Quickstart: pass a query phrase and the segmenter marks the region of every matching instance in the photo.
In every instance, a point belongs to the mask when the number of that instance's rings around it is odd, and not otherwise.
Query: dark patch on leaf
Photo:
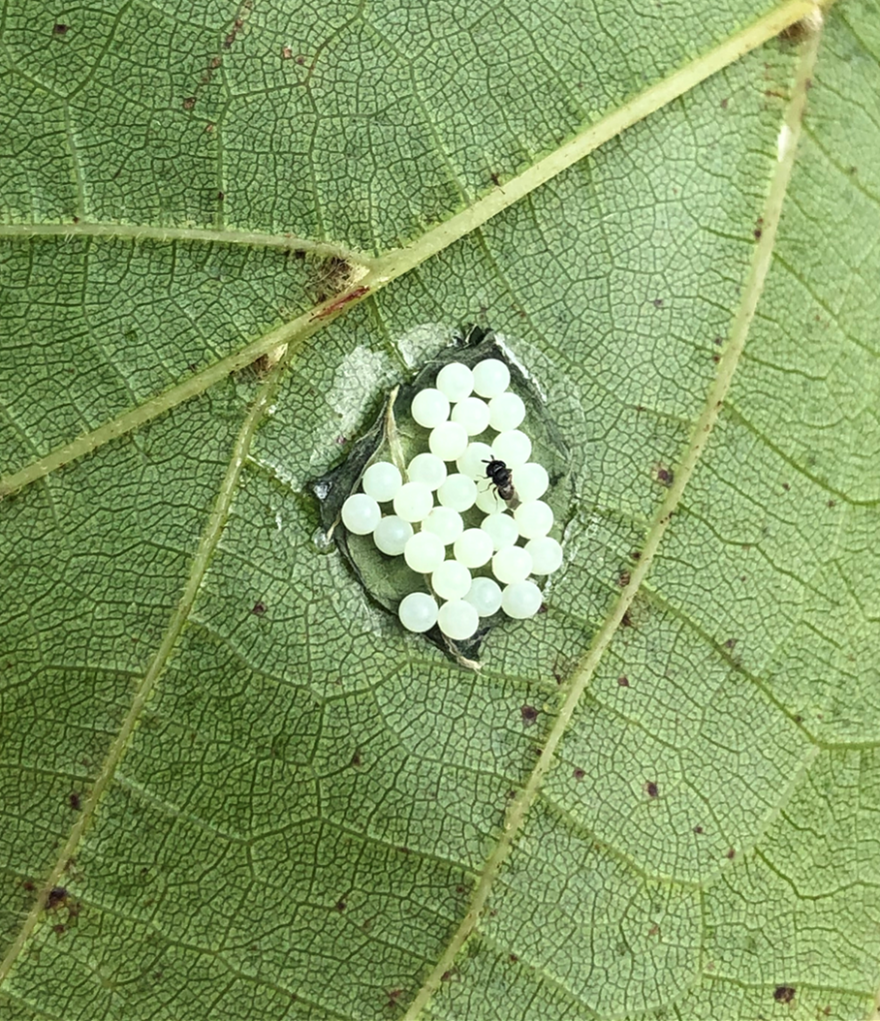
[[[47,897],[46,904],[47,910],[54,910],[66,903],[68,896],[68,892],[65,887],[55,886],[50,891]]]
[[[630,685],[627,675],[620,675],[617,680],[618,685],[622,687],[629,687]]]
[[[251,613],[258,616],[262,615],[266,612],[266,608],[265,604],[261,601],[257,601],[252,608]]]
[[[654,781],[650,781],[645,784],[645,789],[649,797],[654,798],[659,798],[659,789],[658,784]]]
[[[523,723],[526,726],[530,726],[534,724],[538,716],[538,710],[534,706],[526,705],[520,709]]]
[[[777,986],[773,994],[774,998],[777,1002],[786,1003],[792,1002],[795,996],[796,990],[793,986]]]
[[[63,36],[69,31],[70,27],[69,25],[62,23],[56,23],[53,27],[53,35],[58,36]]]
[[[81,804],[80,794],[74,791],[69,794],[68,800],[70,808],[76,811],[80,810]]]
[[[580,781],[584,779],[585,775],[585,772],[582,768],[578,767],[573,770],[573,776],[575,780]]]
[[[655,481],[668,488],[674,483],[674,473],[672,469],[661,463],[654,464],[653,472]]]

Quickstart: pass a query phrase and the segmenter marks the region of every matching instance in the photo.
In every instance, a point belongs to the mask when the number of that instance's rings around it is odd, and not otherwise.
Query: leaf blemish
[[[790,1003],[794,999],[796,991],[794,987],[786,986],[779,986],[774,991],[773,995],[775,1000],[782,1003]]]
[[[537,719],[538,711],[534,706],[526,705],[520,709],[523,723],[526,726],[530,726],[534,724]]]
[[[68,892],[66,888],[60,886],[56,886],[51,889],[47,898],[46,905],[47,910],[55,910],[60,906],[66,903],[68,896]]]
[[[654,781],[648,781],[645,786],[645,790],[649,797],[654,798],[659,798],[659,789],[658,784]]]

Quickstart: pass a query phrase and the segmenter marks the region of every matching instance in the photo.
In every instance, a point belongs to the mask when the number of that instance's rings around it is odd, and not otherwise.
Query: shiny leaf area
[[[802,26],[808,3],[657,4],[499,0],[307,4],[100,0],[65,8],[8,0],[0,17],[0,403],[2,590],[0,669],[2,933],[0,1016],[17,1021],[371,1019],[858,1018],[870,1015],[880,978],[880,688],[878,684],[880,188],[880,20],[875,3],[846,0]],[[480,673],[464,670],[369,600],[336,549],[314,543],[320,509],[306,484],[341,463],[393,384],[405,381],[464,322],[494,327],[543,386],[573,455],[578,505],[543,615],[493,629],[482,646]]]

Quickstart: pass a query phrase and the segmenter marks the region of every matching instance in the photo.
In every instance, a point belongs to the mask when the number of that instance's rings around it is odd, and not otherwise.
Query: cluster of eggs
[[[532,442],[519,428],[527,412],[522,398],[508,389],[511,375],[505,362],[489,357],[471,368],[459,362],[449,363],[438,372],[435,386],[422,389],[413,398],[411,412],[416,423],[428,430],[428,451],[414,456],[406,468],[406,481],[393,463],[381,460],[370,465],[362,476],[362,492],[350,495],[342,506],[342,522],[353,535],[372,535],[378,549],[388,555],[403,555],[410,569],[430,577],[430,592],[413,592],[401,600],[398,613],[404,628],[423,633],[436,624],[449,639],[466,640],[476,633],[481,619],[503,610],[510,618],[525,619],[537,613],[542,603],[542,592],[530,576],[547,576],[562,564],[562,546],[548,534],[554,522],[553,510],[542,499],[550,482],[544,466],[530,461]],[[461,515],[475,506],[485,514],[479,526],[466,528]],[[475,439],[489,428],[497,433],[490,445]],[[495,479],[509,479],[512,489],[493,484],[491,466]],[[391,504],[394,513],[383,514],[380,504]],[[494,577],[472,574],[486,567]],[[449,463],[454,461],[457,471],[450,474]]]

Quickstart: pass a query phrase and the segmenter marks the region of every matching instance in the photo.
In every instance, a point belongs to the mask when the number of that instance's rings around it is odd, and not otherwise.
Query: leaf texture
[[[64,13],[28,1],[5,4],[1,82],[9,125],[0,142],[0,421],[3,594],[0,613],[0,782],[3,788],[0,1015],[13,1019],[364,1019],[864,1018],[880,981],[880,860],[873,828],[880,809],[877,532],[880,30],[873,5],[849,0],[818,16],[806,3],[680,6],[460,3],[357,5],[102,3]],[[579,506],[566,528],[566,565],[547,592],[547,613],[491,632],[477,674],[462,669],[374,605],[320,534],[308,482],[338,464],[388,392],[468,320],[492,325],[536,378],[573,452]],[[566,145],[591,131],[606,132],[588,157],[569,160]],[[650,108],[605,131],[647,94]]]

